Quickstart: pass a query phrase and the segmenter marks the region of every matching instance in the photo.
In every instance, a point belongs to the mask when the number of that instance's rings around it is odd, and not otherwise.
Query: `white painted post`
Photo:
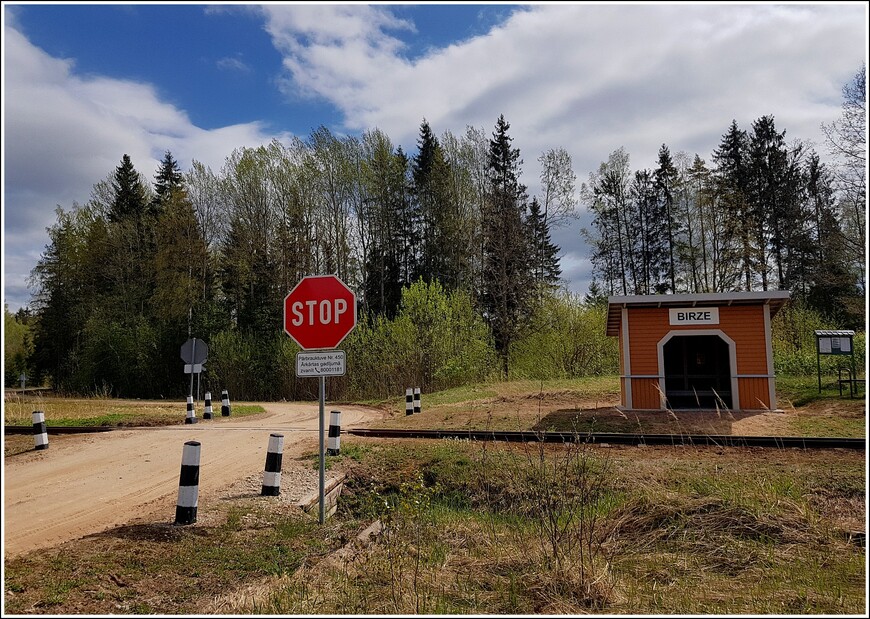
[[[34,411],[32,414],[33,432],[35,441],[35,450],[43,450],[48,448],[48,440],[46,423],[45,422],[44,411]]]
[[[208,390],[205,394],[204,411],[203,419],[209,420],[213,418],[213,412],[211,398],[211,394]]]
[[[328,433],[328,442],[327,455],[336,456],[340,454],[340,411],[331,411],[329,428]]]
[[[280,493],[280,487],[284,439],[283,434],[272,433],[269,440],[261,493],[262,496],[278,496]]]
[[[221,416],[230,416],[231,412],[231,407],[229,398],[228,393],[225,388],[222,392],[222,397]]]
[[[185,424],[194,424],[198,422],[198,419],[196,418],[192,396],[187,396],[187,408],[186,415]]]
[[[406,417],[413,414],[413,388],[406,388],[406,408],[405,406],[406,413]]]
[[[419,387],[414,389],[414,408],[413,412],[416,414],[421,412],[421,391]]]
[[[175,525],[187,525],[195,523],[197,518],[199,480],[200,456],[201,444],[197,441],[186,441],[183,450],[175,521]]]

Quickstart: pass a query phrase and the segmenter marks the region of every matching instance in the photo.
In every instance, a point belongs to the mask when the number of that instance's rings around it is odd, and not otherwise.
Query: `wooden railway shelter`
[[[608,297],[607,336],[619,337],[621,398],[620,410],[726,409],[736,411],[768,411],[777,409],[771,338],[771,320],[791,296],[788,291],[616,296]]]

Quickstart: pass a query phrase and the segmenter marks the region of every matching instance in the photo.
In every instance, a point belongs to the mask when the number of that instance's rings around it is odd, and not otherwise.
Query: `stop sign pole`
[[[354,292],[336,276],[332,275],[304,277],[284,298],[284,330],[304,350],[331,350],[336,348],[356,325],[356,301]],[[319,383],[319,524],[325,523],[325,379],[329,371],[318,375]],[[297,354],[297,369],[300,363]]]

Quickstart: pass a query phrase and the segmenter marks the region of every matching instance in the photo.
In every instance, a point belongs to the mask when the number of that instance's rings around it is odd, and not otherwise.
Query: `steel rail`
[[[516,431],[452,430],[369,429],[347,429],[347,434],[380,438],[411,438],[484,440],[518,442],[572,443],[648,445],[747,447],[822,449],[831,448],[854,449],[866,449],[866,439],[858,438],[774,436],[659,434],[616,433],[592,433]]]
[[[380,438],[412,438],[515,442],[571,443],[579,442],[594,444],[698,446],[827,449],[837,448],[861,450],[866,449],[867,440],[862,438],[728,435],[609,433],[593,433],[516,431],[458,430],[393,429],[388,428],[378,429],[351,428],[342,430],[342,434]],[[47,434],[67,434],[105,432],[109,431],[162,428],[167,426],[47,426]],[[33,434],[33,426],[4,426],[5,434]]]

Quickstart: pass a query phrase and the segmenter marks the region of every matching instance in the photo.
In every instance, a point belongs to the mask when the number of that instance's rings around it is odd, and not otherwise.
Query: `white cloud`
[[[788,137],[821,142],[820,124],[839,117],[842,86],[866,58],[867,4],[571,4],[505,5],[515,12],[490,32],[439,48],[430,47],[425,55],[411,59],[401,38],[414,35],[417,25],[396,17],[391,6],[310,4],[245,6],[244,10],[261,12],[273,44],[283,57],[282,89],[291,97],[311,97],[329,102],[344,114],[344,130],[351,132],[378,127],[409,152],[414,152],[420,123],[425,117],[437,135],[449,130],[458,135],[470,124],[490,134],[500,113],[505,115],[524,160],[525,181],[532,195],[538,191],[538,156],[548,148],[564,147],[571,154],[579,183],[617,148],[625,147],[634,169],[654,166],[660,144],[708,159],[733,119],[745,130],[761,115],[772,114]],[[140,172],[151,177],[163,152],[168,148],[185,168],[193,157],[217,170],[234,147],[261,145],[271,139],[263,124],[251,122],[207,131],[193,125],[186,112],[164,101],[151,84],[79,75],[72,60],[51,58],[14,29],[14,7],[4,7],[4,292],[11,305],[28,303],[22,284],[47,240],[44,228],[54,222],[54,208],[88,199],[92,185],[112,171],[127,152]],[[552,234],[563,251],[562,268],[580,293],[588,283],[588,252],[579,235],[580,221]],[[223,64],[241,69],[232,55]]]
[[[437,132],[449,129],[460,132],[468,124],[492,129],[500,112],[511,122],[515,143],[524,151],[537,154],[549,146],[569,146],[582,175],[623,144],[640,165],[652,165],[659,146],[665,141],[675,150],[712,147],[734,118],[745,127],[763,114],[773,114],[790,134],[810,139],[819,137],[818,122],[837,116],[841,87],[865,58],[865,10],[859,5],[539,5],[519,12],[487,34],[435,51],[412,63],[401,58],[401,41],[388,32],[401,26],[385,15],[389,7],[275,6],[264,8],[268,29],[294,84],[335,104],[347,114],[347,129],[379,127],[405,145],[412,145],[423,116]]]
[[[491,132],[500,113],[511,123],[511,134],[524,159],[525,181],[534,194],[538,184],[537,156],[550,147],[565,147],[572,157],[579,184],[613,151],[624,146],[635,169],[655,166],[659,147],[665,142],[673,153],[684,151],[708,160],[733,119],[747,131],[754,120],[771,113],[787,137],[813,141],[824,153],[819,126],[839,116],[842,86],[866,58],[866,5],[823,5],[683,4],[535,5],[518,9],[507,21],[487,33],[428,53],[414,62],[404,59],[399,35],[411,26],[390,20],[389,7],[280,6],[263,8],[275,47],[283,53],[288,80],[298,89],[329,101],[344,112],[348,131],[379,127],[411,153],[423,117],[438,135],[447,130],[460,134],[468,124]],[[579,221],[557,236],[571,264],[562,263],[567,273],[588,279],[588,260],[574,258],[586,252],[579,238]]]
[[[226,57],[219,59],[216,63],[219,69],[244,73],[249,73],[253,70],[239,58]]]
[[[4,231],[4,298],[13,310],[30,302],[25,282],[49,239],[44,229],[54,223],[56,206],[67,208],[89,199],[93,185],[104,179],[118,166],[123,155],[128,153],[139,172],[151,179],[164,152],[169,149],[185,169],[193,157],[217,170],[233,149],[243,146],[257,146],[272,139],[257,122],[204,131],[192,124],[185,112],[161,100],[151,85],[129,81],[77,75],[73,61],[52,58],[29,42],[8,18],[4,24],[3,121],[4,159],[3,195]]]

